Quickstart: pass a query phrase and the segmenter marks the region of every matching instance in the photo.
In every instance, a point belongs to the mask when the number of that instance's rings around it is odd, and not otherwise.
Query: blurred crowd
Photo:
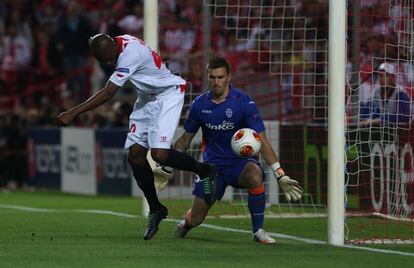
[[[49,115],[51,122],[60,109],[71,106],[86,98],[100,88],[112,71],[110,68],[99,66],[92,58],[88,49],[88,38],[97,33],[106,33],[112,36],[128,33],[143,38],[143,0],[2,0],[0,5],[0,111],[25,117],[29,110],[38,119]],[[277,53],[270,55],[270,50],[277,51],[283,47],[285,51],[304,51],[304,47],[294,40],[326,38],[326,15],[327,5],[323,1],[313,0],[308,1],[280,0],[273,12],[271,7],[275,1],[262,1],[266,8],[266,14],[261,14],[259,5],[248,9],[249,1],[242,0],[235,3],[245,7],[237,11],[233,7],[224,18],[219,15],[221,6],[211,10],[210,19],[211,38],[209,47],[204,49],[203,1],[193,0],[159,0],[159,49],[162,57],[172,72],[179,74],[192,83],[193,92],[202,92],[204,76],[203,57],[207,54],[216,54],[226,57],[232,65],[233,73],[250,74],[261,72],[275,72],[290,68],[279,63],[295,60],[299,69],[304,60],[299,53]],[[295,17],[308,18],[306,27],[322,27],[317,36],[304,36],[304,31],[298,31],[294,35],[292,30],[272,31],[271,28],[288,29],[295,23]],[[258,16],[287,16],[284,20],[261,20]],[[79,124],[92,127],[95,122],[81,120]],[[116,100],[131,104],[131,99],[121,97]],[[52,111],[44,115],[44,104],[49,105]],[[240,19],[235,16],[251,16],[253,19]],[[308,61],[313,60],[314,55],[308,55]],[[318,55],[324,63],[327,57]],[[323,65],[316,67],[323,73]],[[269,67],[269,56],[274,64]],[[125,89],[123,93],[131,93],[131,90]],[[246,50],[256,51],[247,54]]]
[[[412,59],[414,38],[412,34],[414,30],[412,22],[414,17],[414,7],[412,1],[406,2],[370,0],[363,0],[360,7],[360,25],[357,29],[351,22],[352,18],[350,15],[348,30],[350,45],[355,37],[354,33],[358,33],[360,46],[358,51],[348,48],[347,79],[348,84],[347,93],[358,97],[352,98],[348,105],[349,122],[368,127],[374,122],[379,123],[373,118],[387,118],[390,123],[406,123],[412,121],[412,101],[414,90],[413,84],[414,80],[414,68]]]

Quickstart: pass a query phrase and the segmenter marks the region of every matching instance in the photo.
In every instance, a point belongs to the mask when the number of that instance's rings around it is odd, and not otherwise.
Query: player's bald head
[[[95,58],[103,64],[110,65],[115,64],[117,60],[118,56],[118,50],[116,41],[111,37],[109,35],[103,34],[98,34],[89,38],[89,46]]]

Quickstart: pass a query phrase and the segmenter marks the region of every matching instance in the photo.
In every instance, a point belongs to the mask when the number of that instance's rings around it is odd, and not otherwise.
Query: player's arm
[[[287,200],[289,201],[292,200],[296,201],[300,199],[304,190],[299,186],[297,181],[289,178],[285,173],[281,167],[279,160],[276,154],[272,148],[270,143],[266,136],[265,131],[260,131],[265,129],[263,122],[261,119],[255,102],[248,98],[245,102],[245,107],[244,111],[247,124],[250,128],[259,130],[262,143],[261,153],[265,161],[271,168],[277,180],[280,187],[283,191]]]
[[[259,133],[261,139],[262,145],[261,151],[260,152],[262,155],[265,161],[269,166],[274,163],[277,162],[279,162],[279,160],[276,154],[272,148],[269,141],[266,136],[265,132],[260,132],[262,133]]]
[[[118,89],[120,87],[109,81],[108,81],[105,87],[100,90],[88,99],[80,104],[62,113],[57,116],[58,121],[63,125],[69,124],[73,119],[75,117],[80,114],[94,109],[100,106],[106,102],[111,99]]]
[[[283,191],[287,200],[289,201],[292,200],[296,201],[300,199],[303,193],[303,189],[299,185],[297,181],[292,179],[286,175],[280,164],[279,160],[270,143],[266,136],[265,132],[261,132],[260,135],[262,143],[261,153],[265,161],[271,168],[277,180],[280,187]]]
[[[184,131],[180,137],[177,140],[174,145],[174,149],[184,152],[189,148],[192,141],[196,134],[197,133],[189,133],[185,131]]]

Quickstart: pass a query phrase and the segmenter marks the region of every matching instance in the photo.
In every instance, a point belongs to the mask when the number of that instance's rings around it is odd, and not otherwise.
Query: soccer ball
[[[259,152],[261,148],[261,141],[260,136],[257,132],[252,129],[248,128],[242,128],[235,132],[231,140],[231,146],[234,153],[242,157],[246,158],[256,156]]]

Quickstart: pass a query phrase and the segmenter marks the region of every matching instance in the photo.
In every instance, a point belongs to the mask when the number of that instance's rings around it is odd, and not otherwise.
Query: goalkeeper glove
[[[286,175],[281,167],[279,162],[277,162],[273,164],[272,163],[271,168],[274,174],[281,189],[283,190],[286,200],[290,202],[291,200],[296,201],[302,198],[303,190],[299,185],[299,184],[296,180],[290,179],[290,177]]]
[[[157,191],[161,191],[166,187],[168,183],[172,178],[172,173],[173,169],[169,167],[161,166],[159,166],[153,169],[154,177],[154,184]]]

